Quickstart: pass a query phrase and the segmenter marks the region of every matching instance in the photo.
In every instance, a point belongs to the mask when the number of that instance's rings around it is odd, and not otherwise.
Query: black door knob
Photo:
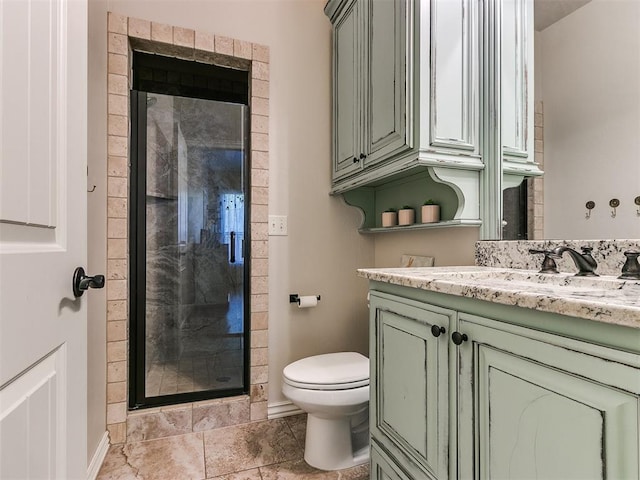
[[[355,163],[359,163],[359,159],[355,157],[354,156],[353,161],[354,165]]]
[[[364,160],[365,158],[366,160],[367,155],[363,153],[360,154],[360,159]]]
[[[433,325],[431,328],[431,332],[434,337],[438,337],[442,334],[446,333],[446,332],[445,328],[437,325]]]
[[[461,345],[463,342],[468,340],[468,336],[465,334],[460,334],[462,333],[455,331],[457,332],[453,332],[452,336],[451,336],[453,343],[457,345]]]
[[[77,267],[74,272],[72,283],[73,292],[75,297],[77,298],[82,296],[85,290],[92,288],[103,288],[105,283],[105,279],[104,275],[86,276],[85,271],[82,267]]]

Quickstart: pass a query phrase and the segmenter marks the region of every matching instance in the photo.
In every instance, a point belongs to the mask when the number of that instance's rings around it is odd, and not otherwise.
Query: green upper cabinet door
[[[360,127],[362,119],[361,91],[360,82],[361,57],[359,53],[359,37],[361,33],[361,17],[362,3],[353,0],[345,3],[333,25],[333,70],[334,74],[333,93],[333,119],[334,125],[333,148],[333,178],[339,178],[353,173],[361,169],[361,162],[359,157],[362,152]]]
[[[500,0],[502,12],[501,45],[501,128],[503,163],[504,174],[534,175],[541,173],[535,164],[534,143],[534,33],[533,0]]]
[[[458,330],[468,336],[468,340],[458,347],[459,372],[457,403],[459,478],[490,479],[522,479],[537,478],[565,480],[574,479],[639,478],[640,451],[639,434],[640,374],[635,355],[460,313]]]
[[[430,35],[420,41],[422,61],[418,65],[420,77],[421,146],[427,151],[422,155],[427,157],[439,154],[454,154],[479,159],[479,99],[478,54],[479,48],[478,7],[479,3],[475,0],[435,0],[431,2],[420,2],[420,8],[425,19],[421,31],[423,35],[429,32],[426,23],[428,18],[431,27]]]
[[[427,473],[442,480],[448,478],[448,354],[447,335],[439,333],[435,337],[431,328],[448,330],[455,312],[431,306],[427,307],[408,300],[396,301],[384,294],[372,292],[370,301],[371,331],[370,357],[371,367],[370,429],[373,437],[393,454],[399,456],[405,455],[409,461],[405,465],[417,465],[413,473],[416,478],[422,478]]]
[[[407,91],[410,82],[407,76],[408,21],[406,0],[352,0],[343,2],[334,12],[333,25],[333,168],[332,173],[334,181],[350,175],[402,151],[409,148],[406,113]]]
[[[480,94],[479,61],[480,55],[479,4],[478,0],[330,0],[324,9],[333,24],[333,172],[332,193],[343,193],[363,187],[383,188],[400,175],[410,176],[415,173],[428,172],[429,180],[449,186],[457,205],[450,202],[443,210],[451,213],[447,219],[479,222],[480,171],[484,168],[480,146]],[[432,196],[425,181],[423,198]],[[367,191],[367,195],[376,197],[376,192]],[[355,35],[351,26],[355,22]]]
[[[364,95],[364,134],[364,166],[372,165],[410,148],[411,144],[407,128],[407,97],[410,93],[411,81],[407,75],[410,60],[407,56],[409,40],[408,32],[412,31],[407,10],[411,2],[394,0],[368,0],[363,2],[365,9],[363,48],[365,64],[365,74],[363,79]]]
[[[406,169],[406,162],[413,162],[413,166],[428,165],[477,170],[482,168],[479,144],[479,20],[478,2],[474,0],[433,0],[429,2],[410,0],[332,0],[325,9],[333,24],[333,48],[334,182],[386,160],[401,160]],[[383,175],[393,175],[394,168],[378,170]]]

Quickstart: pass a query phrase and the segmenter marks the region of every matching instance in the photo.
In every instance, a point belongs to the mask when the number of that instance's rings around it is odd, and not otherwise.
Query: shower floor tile
[[[153,397],[161,395],[199,391],[236,388],[242,388],[243,362],[243,352],[240,348],[233,350],[228,350],[208,356],[179,358],[179,360],[151,364],[146,375],[146,391],[147,397]]]
[[[96,480],[188,480],[203,480],[207,479],[232,480],[369,480],[369,466],[365,465],[343,470],[329,472],[318,470],[306,464],[303,459],[304,429],[306,422],[306,415],[282,418],[222,428],[210,431],[111,446]]]
[[[147,398],[180,393],[242,388],[244,361],[244,335],[242,331],[242,296],[233,296],[230,305],[190,305],[184,321],[170,321],[160,305],[148,309],[147,323],[152,325],[147,332],[145,393]]]

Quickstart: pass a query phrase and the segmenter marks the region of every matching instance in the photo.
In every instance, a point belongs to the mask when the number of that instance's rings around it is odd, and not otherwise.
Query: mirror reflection
[[[545,173],[543,178],[526,180],[521,187],[506,190],[503,201],[507,225],[504,230],[504,239],[587,239],[640,238],[640,207],[633,202],[640,194],[640,66],[640,3],[636,0],[535,0],[535,143],[536,159]],[[586,208],[589,201],[595,204],[591,209]]]

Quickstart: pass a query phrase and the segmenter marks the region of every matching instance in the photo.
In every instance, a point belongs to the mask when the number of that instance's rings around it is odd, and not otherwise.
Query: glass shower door
[[[138,119],[138,176],[137,269],[136,282],[139,296],[137,310],[137,363],[137,395],[144,404],[159,404],[237,394],[246,391],[248,372],[246,348],[247,323],[246,319],[248,267],[245,263],[245,236],[247,221],[245,195],[247,180],[247,105],[137,91]]]

